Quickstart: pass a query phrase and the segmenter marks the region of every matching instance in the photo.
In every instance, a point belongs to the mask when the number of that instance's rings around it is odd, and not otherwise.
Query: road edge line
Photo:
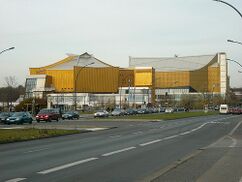
[[[173,162],[166,167],[154,173],[150,176],[143,178],[145,179],[138,180],[141,182],[151,182],[155,181],[158,177],[163,175],[173,169],[184,163],[189,160],[193,158],[199,154],[203,151],[215,145],[219,142],[223,140],[225,138],[233,134],[240,125],[241,123],[242,125],[242,121],[240,121],[229,133],[223,136],[213,143],[208,145],[208,146],[198,149],[190,154],[182,158],[181,159],[174,162]],[[241,180],[240,182],[242,182]]]

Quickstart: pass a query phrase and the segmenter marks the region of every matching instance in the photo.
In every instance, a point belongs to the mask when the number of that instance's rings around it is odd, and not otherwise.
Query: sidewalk
[[[188,160],[183,162],[179,165],[175,167],[153,180],[155,182],[195,182],[193,181],[200,182],[242,182],[242,122],[240,122],[234,130],[233,130],[226,136],[220,140],[206,148],[202,149],[198,154]]]

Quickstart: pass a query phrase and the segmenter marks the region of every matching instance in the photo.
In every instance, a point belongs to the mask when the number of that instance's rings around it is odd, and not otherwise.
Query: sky
[[[210,0],[89,0],[0,0],[0,51],[6,48],[14,46],[15,50],[7,51],[0,55],[0,87],[5,86],[5,77],[11,76],[15,76],[19,84],[24,84],[26,76],[28,76],[30,67],[38,67],[47,65],[58,61],[66,57],[66,53],[81,54],[85,52],[92,54],[97,58],[105,62],[115,66],[128,67],[129,56],[144,57],[173,57],[175,54],[179,56],[207,55],[219,52],[226,52],[228,58],[235,60],[242,64],[242,46],[237,44],[228,43],[227,39],[242,41],[242,18],[231,8],[221,3]],[[242,73],[238,73],[242,68],[233,62],[229,62],[229,67],[230,83],[231,87],[242,87]],[[226,0],[230,3],[242,12],[242,0]]]

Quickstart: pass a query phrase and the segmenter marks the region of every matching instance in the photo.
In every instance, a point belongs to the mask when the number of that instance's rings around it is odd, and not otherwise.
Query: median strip
[[[122,149],[115,151],[111,152],[101,155],[104,157],[110,156],[115,154],[127,151],[137,148],[135,147],[130,147]]]
[[[48,169],[49,170],[46,170],[38,172],[36,173],[42,174],[46,174],[54,172],[68,168],[81,164],[89,162],[95,160],[99,159],[97,158],[89,158],[87,159],[86,159],[78,161],[71,163],[56,167]]]

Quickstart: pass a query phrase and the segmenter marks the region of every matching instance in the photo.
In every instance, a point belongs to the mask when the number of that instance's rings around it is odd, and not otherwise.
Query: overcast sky
[[[15,75],[19,84],[24,84],[25,78],[28,74],[28,67],[34,67],[45,66],[66,57],[66,53],[80,54],[87,52],[92,54],[99,59],[115,66],[128,67],[128,56],[164,57],[183,56],[210,54],[214,54],[218,52],[226,52],[228,57],[242,63],[242,45],[227,43],[226,40],[231,39],[242,41],[242,20],[236,12],[229,7],[211,0],[90,0],[86,1],[82,0],[0,0],[0,51],[11,46],[16,46],[15,50],[9,51],[0,55],[0,86],[4,86],[4,77]],[[229,65],[230,82],[232,87],[242,87],[242,75],[237,72],[242,69],[234,63],[230,62]],[[242,12],[242,0],[226,0],[235,6]]]

